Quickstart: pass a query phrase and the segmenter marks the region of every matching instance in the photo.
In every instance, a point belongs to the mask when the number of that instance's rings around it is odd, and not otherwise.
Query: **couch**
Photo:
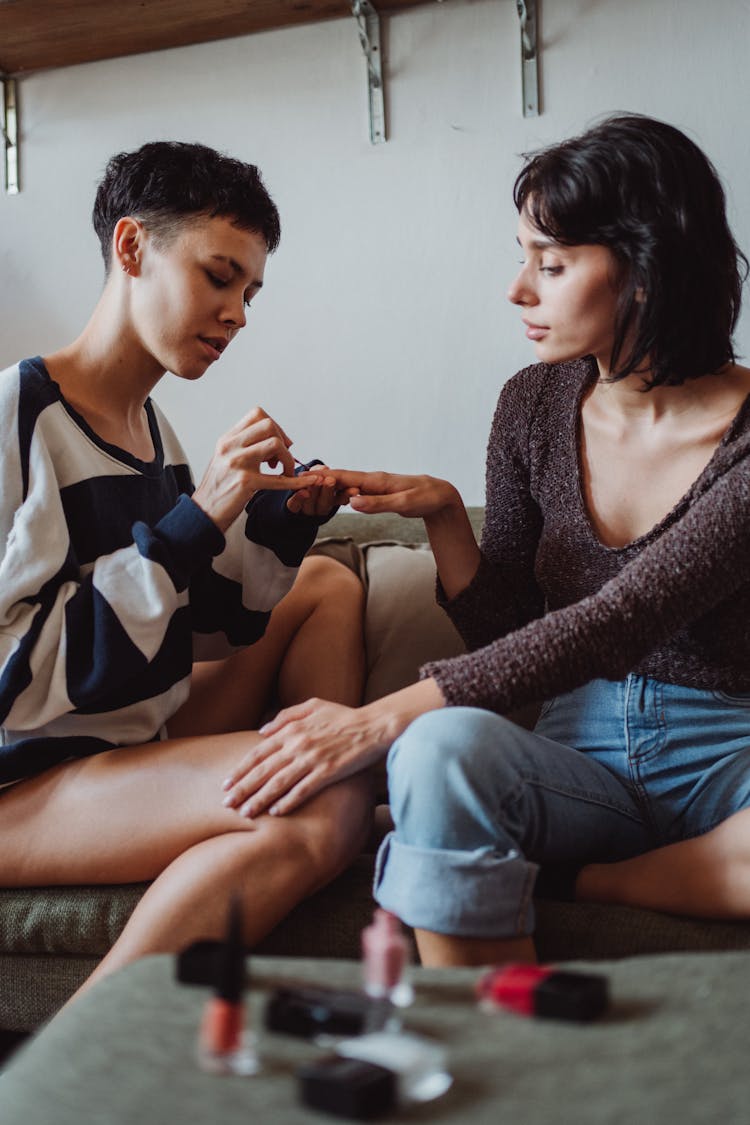
[[[434,603],[434,566],[421,521],[388,516],[368,517],[342,511],[323,530],[314,550],[332,555],[359,572],[367,585],[366,636],[368,669],[365,698],[368,702],[413,681],[422,662],[463,652],[462,643],[449,620]],[[29,1032],[50,1017],[87,976],[116,939],[145,888],[145,884],[118,886],[79,886],[0,890],[0,1031]],[[680,918],[619,906],[558,902],[546,898],[537,902],[537,952],[543,961],[616,958],[640,953],[750,948],[750,925]],[[258,946],[258,953],[293,956],[358,958],[360,931],[370,920],[374,906],[371,893],[374,854],[371,849],[331,884],[301,904]],[[482,509],[471,509],[470,515],[477,533],[481,525]]]

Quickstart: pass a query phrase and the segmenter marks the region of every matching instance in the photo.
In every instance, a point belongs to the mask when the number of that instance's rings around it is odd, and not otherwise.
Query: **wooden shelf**
[[[0,0],[0,72],[9,75],[20,75],[31,71],[71,65],[239,36],[269,29],[351,16],[351,5],[345,0],[116,0]],[[385,14],[434,0],[373,0],[377,11]]]

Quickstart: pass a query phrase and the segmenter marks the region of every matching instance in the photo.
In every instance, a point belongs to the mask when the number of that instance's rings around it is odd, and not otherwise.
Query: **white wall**
[[[386,24],[390,142],[372,148],[367,136],[364,60],[350,19],[38,74],[21,82],[23,192],[15,198],[0,194],[0,365],[52,349],[74,337],[100,292],[101,266],[89,216],[95,186],[109,154],[158,138],[199,140],[259,164],[282,215],[283,237],[246,330],[200,384],[189,386],[167,376],[157,391],[200,472],[218,435],[257,401],[282,422],[302,458],[320,455],[334,464],[431,472],[457,482],[469,504],[482,501],[484,444],[498,388],[513,371],[534,358],[503,293],[516,266],[515,221],[510,192],[522,152],[578,131],[603,112],[622,109],[652,113],[683,128],[708,151],[728,185],[732,220],[740,244],[750,251],[750,147],[748,140],[750,5],[744,0],[626,0],[542,0],[543,116],[522,118],[516,0],[447,0],[395,15]],[[750,353],[750,319],[743,319],[737,339],[740,352]]]

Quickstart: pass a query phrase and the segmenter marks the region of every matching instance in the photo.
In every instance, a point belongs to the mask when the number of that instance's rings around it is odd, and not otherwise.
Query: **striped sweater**
[[[320,521],[288,512],[285,492],[258,491],[225,536],[191,499],[194,486],[184,452],[159,408],[149,399],[146,410],[156,456],[149,464],[102,440],[67,402],[39,358],[21,362],[0,374],[0,786],[28,776],[63,760],[165,737],[165,722],[188,697],[192,661],[222,658],[262,637],[273,606],[288,592]]]

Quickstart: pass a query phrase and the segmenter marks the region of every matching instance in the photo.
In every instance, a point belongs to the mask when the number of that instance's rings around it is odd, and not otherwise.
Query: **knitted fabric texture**
[[[555,365],[538,364],[521,371],[502,389],[488,444],[486,513],[479,570],[468,587],[449,601],[438,583],[438,598],[471,650],[467,655],[423,666],[420,677],[434,677],[449,704],[483,707],[501,713],[560,694],[596,678],[619,679],[632,672],[667,682],[734,695],[750,694],[750,397],[746,399],[702,473],[669,513],[645,535],[618,549],[602,545],[594,531],[585,505],[580,468],[580,409],[584,394],[597,378],[595,363],[589,359]]]

